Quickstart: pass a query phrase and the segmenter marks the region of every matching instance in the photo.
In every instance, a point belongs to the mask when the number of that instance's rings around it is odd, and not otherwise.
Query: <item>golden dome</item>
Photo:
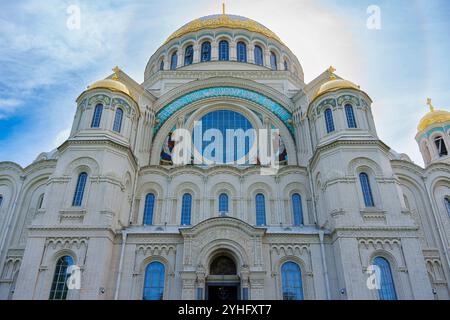
[[[432,110],[423,117],[420,121],[418,127],[418,131],[422,131],[432,124],[441,123],[445,122],[450,121],[450,112],[442,110]]]
[[[261,24],[255,21],[242,16],[223,14],[216,14],[218,15],[213,15],[202,17],[188,23],[176,31],[166,40],[165,44],[172,40],[183,36],[188,33],[195,32],[205,29],[230,28],[231,29],[241,29],[262,34],[281,43],[283,43],[278,36],[273,32]]]
[[[103,79],[105,80],[100,80],[94,83],[88,87],[88,90],[90,90],[98,88],[108,89],[114,91],[121,92],[131,97],[130,91],[129,90],[126,85],[117,80],[111,79]]]
[[[332,79],[326,82],[327,83],[322,84],[314,96],[313,100],[326,93],[336,91],[340,89],[351,89],[360,90],[359,86],[347,80],[341,79]]]

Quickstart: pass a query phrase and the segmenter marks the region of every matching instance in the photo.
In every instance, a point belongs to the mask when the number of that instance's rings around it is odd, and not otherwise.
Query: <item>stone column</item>
[[[195,286],[197,278],[197,275],[195,271],[181,271],[180,274],[182,281],[182,294],[181,299],[184,300],[195,300]]]
[[[264,298],[264,288],[266,272],[264,271],[252,271],[249,276],[250,282],[250,295],[249,299],[254,300],[263,300]]]

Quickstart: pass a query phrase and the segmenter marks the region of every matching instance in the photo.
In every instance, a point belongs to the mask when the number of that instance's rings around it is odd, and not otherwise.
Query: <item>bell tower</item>
[[[426,167],[435,162],[443,162],[450,163],[449,151],[450,145],[450,112],[443,110],[437,110],[434,106],[431,99],[427,98],[427,104],[430,110],[420,121],[418,127],[418,132],[416,136],[416,139]]]

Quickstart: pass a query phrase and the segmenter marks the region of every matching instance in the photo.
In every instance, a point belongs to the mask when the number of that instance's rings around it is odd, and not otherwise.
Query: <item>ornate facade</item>
[[[77,98],[77,107],[70,136],[57,150],[42,154],[25,169],[12,162],[0,162],[0,299],[357,299],[449,299],[450,250],[450,112],[431,110],[420,123],[416,139],[425,161],[425,168],[415,165],[406,155],[396,153],[378,138],[372,114],[370,97],[356,85],[337,76],[331,67],[309,83],[305,83],[300,62],[272,31],[250,19],[225,14],[200,18],[180,28],[152,55],[145,69],[145,81],[140,85],[118,68],[106,79],[93,84]],[[174,130],[183,128],[193,132],[196,121],[204,119],[212,126],[219,124],[224,128],[279,129],[281,150],[278,170],[272,174],[262,174],[260,163],[197,165],[193,163],[174,165]],[[371,287],[370,277],[374,267],[382,278]],[[79,274],[79,287],[69,288],[67,280]],[[77,266],[77,272],[70,271],[70,266]]]

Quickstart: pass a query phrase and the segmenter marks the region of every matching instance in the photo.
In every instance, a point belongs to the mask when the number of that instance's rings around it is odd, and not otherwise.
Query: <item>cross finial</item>
[[[334,72],[337,70],[332,66],[330,66],[327,70],[329,74],[330,80],[336,79],[336,78],[334,74]]]
[[[432,103],[432,99],[431,98],[427,98],[427,105],[429,106],[430,110],[430,112],[433,112],[434,111],[434,107]]]
[[[222,14],[225,15],[226,13],[225,2],[223,2],[222,5]]]
[[[119,72],[122,70],[117,66],[116,66],[111,70],[115,73],[114,74],[112,78],[114,80],[119,80]]]

